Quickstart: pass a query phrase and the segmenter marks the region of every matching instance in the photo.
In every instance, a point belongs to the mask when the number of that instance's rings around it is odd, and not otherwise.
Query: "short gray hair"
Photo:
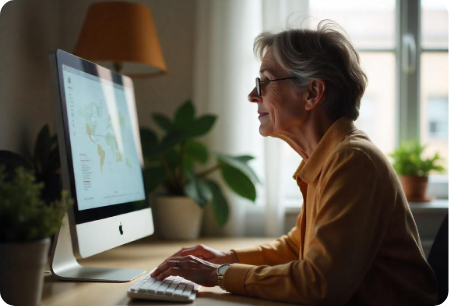
[[[332,119],[336,119],[342,116],[347,116],[355,120],[359,117],[360,102],[367,85],[367,76],[361,69],[359,56],[346,33],[338,24],[330,20],[323,20],[317,25],[317,30],[301,29],[289,29],[279,33],[263,32],[256,37],[254,44],[254,52],[261,60],[267,48],[272,47],[275,59],[280,65],[295,77],[295,89],[300,92],[306,89],[311,80],[322,79],[326,85],[326,99],[323,105]]]

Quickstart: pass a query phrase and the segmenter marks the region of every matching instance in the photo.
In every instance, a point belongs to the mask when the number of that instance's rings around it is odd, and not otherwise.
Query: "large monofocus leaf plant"
[[[173,120],[159,113],[151,115],[156,124],[165,132],[160,140],[152,129],[142,127],[140,131],[143,152],[146,166],[144,172],[147,192],[151,192],[160,186],[164,186],[168,195],[189,197],[201,207],[211,204],[214,215],[219,225],[224,227],[229,215],[229,205],[218,183],[208,177],[213,171],[220,171],[221,176],[230,189],[239,195],[254,202],[256,198],[256,190],[255,185],[259,180],[254,171],[247,163],[255,157],[249,155],[231,156],[209,151],[205,145],[196,139],[208,133],[218,118],[212,114],[195,117],[195,108],[190,100],[178,107]],[[211,154],[215,157],[216,164],[209,168],[200,172],[195,170],[197,163],[205,165],[208,161]]]

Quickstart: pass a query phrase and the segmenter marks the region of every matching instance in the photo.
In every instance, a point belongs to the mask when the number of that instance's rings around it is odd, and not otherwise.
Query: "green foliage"
[[[441,172],[445,170],[442,166],[435,164],[442,159],[437,152],[432,158],[427,159],[423,159],[421,155],[425,148],[425,147],[416,142],[403,142],[399,148],[396,148],[394,152],[390,155],[393,159],[393,166],[396,171],[398,175],[419,176],[423,177],[429,175],[430,170],[435,170]]]
[[[60,169],[60,158],[57,138],[56,134],[51,135],[49,127],[46,123],[41,129],[38,134],[34,147],[34,154],[32,158],[36,180],[44,184],[41,194],[41,198],[46,202],[51,202],[60,199],[62,188],[62,181],[59,173]]]
[[[14,177],[8,178],[4,170],[4,166],[0,166],[0,242],[25,242],[38,240],[49,237],[55,233],[60,227],[63,216],[68,206],[72,204],[72,200],[69,199],[66,192],[62,193],[61,201],[57,201],[50,203],[45,203],[41,198],[41,192],[43,188],[43,183],[36,183],[34,175],[26,171],[22,168],[18,168]]]
[[[256,198],[256,191],[255,184],[260,182],[254,171],[247,163],[255,158],[249,155],[235,156],[230,156],[223,154],[209,151],[203,143],[195,139],[208,133],[212,128],[217,118],[213,115],[205,115],[195,118],[195,107],[189,99],[177,109],[173,120],[162,114],[153,114],[152,117],[156,124],[165,132],[160,140],[154,131],[148,128],[141,128],[140,132],[142,144],[142,149],[146,166],[145,173],[147,192],[152,192],[162,185],[170,195],[177,195],[188,196],[197,203],[201,208],[210,203],[216,219],[220,226],[225,226],[229,216],[229,205],[218,183],[206,178],[211,172],[220,171],[223,178],[231,190],[241,196],[254,202]],[[200,173],[194,171],[196,164],[206,164],[211,155],[215,156],[217,161],[216,165]]]
[[[60,174],[60,162],[57,138],[56,134],[51,135],[49,127],[47,124],[42,127],[37,136],[34,146],[33,155],[28,159],[21,155],[7,150],[0,150],[0,165],[4,165],[6,173],[14,176],[17,168],[21,167],[29,171],[33,171],[37,182],[42,182],[44,186],[41,192],[41,198],[48,203],[56,200],[60,200],[62,188],[62,184]]]

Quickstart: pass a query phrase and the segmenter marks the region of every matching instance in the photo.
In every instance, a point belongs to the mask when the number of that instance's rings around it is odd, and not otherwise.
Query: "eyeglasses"
[[[272,82],[285,80],[290,79],[295,79],[296,77],[281,78],[277,79],[269,80],[271,79],[266,79],[265,81],[261,81],[259,77],[257,77],[256,80],[256,86],[257,94],[260,98],[262,94],[261,92],[261,88],[260,83],[267,83]]]

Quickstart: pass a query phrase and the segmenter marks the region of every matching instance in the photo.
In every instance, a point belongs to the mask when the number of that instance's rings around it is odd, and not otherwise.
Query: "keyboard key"
[[[187,301],[194,301],[196,294],[201,286],[198,285],[179,276],[171,276],[162,281],[157,281],[157,279],[151,277],[151,273],[143,276],[141,280],[130,287],[127,294],[130,298],[140,298],[152,300],[160,300],[184,302]]]
[[[138,292],[147,292],[150,287],[153,283],[149,282],[144,283],[143,286],[142,284],[138,290]]]
[[[179,286],[180,282],[178,281],[173,281],[171,285],[169,286],[165,292],[165,295],[169,296],[173,296],[176,289]]]
[[[163,283],[164,282],[156,281],[149,287],[148,292],[151,293],[155,293],[159,286],[161,286]]]
[[[157,293],[160,294],[164,294],[167,288],[171,285],[171,281],[167,282],[163,282],[163,284],[159,287],[157,289]]]
[[[190,297],[191,294],[193,290],[193,285],[189,285],[191,284],[187,285],[185,289],[182,294],[182,295],[186,297]]]
[[[186,284],[181,283],[177,288],[174,293],[174,296],[178,297],[182,297],[184,295],[182,294],[186,286]]]

